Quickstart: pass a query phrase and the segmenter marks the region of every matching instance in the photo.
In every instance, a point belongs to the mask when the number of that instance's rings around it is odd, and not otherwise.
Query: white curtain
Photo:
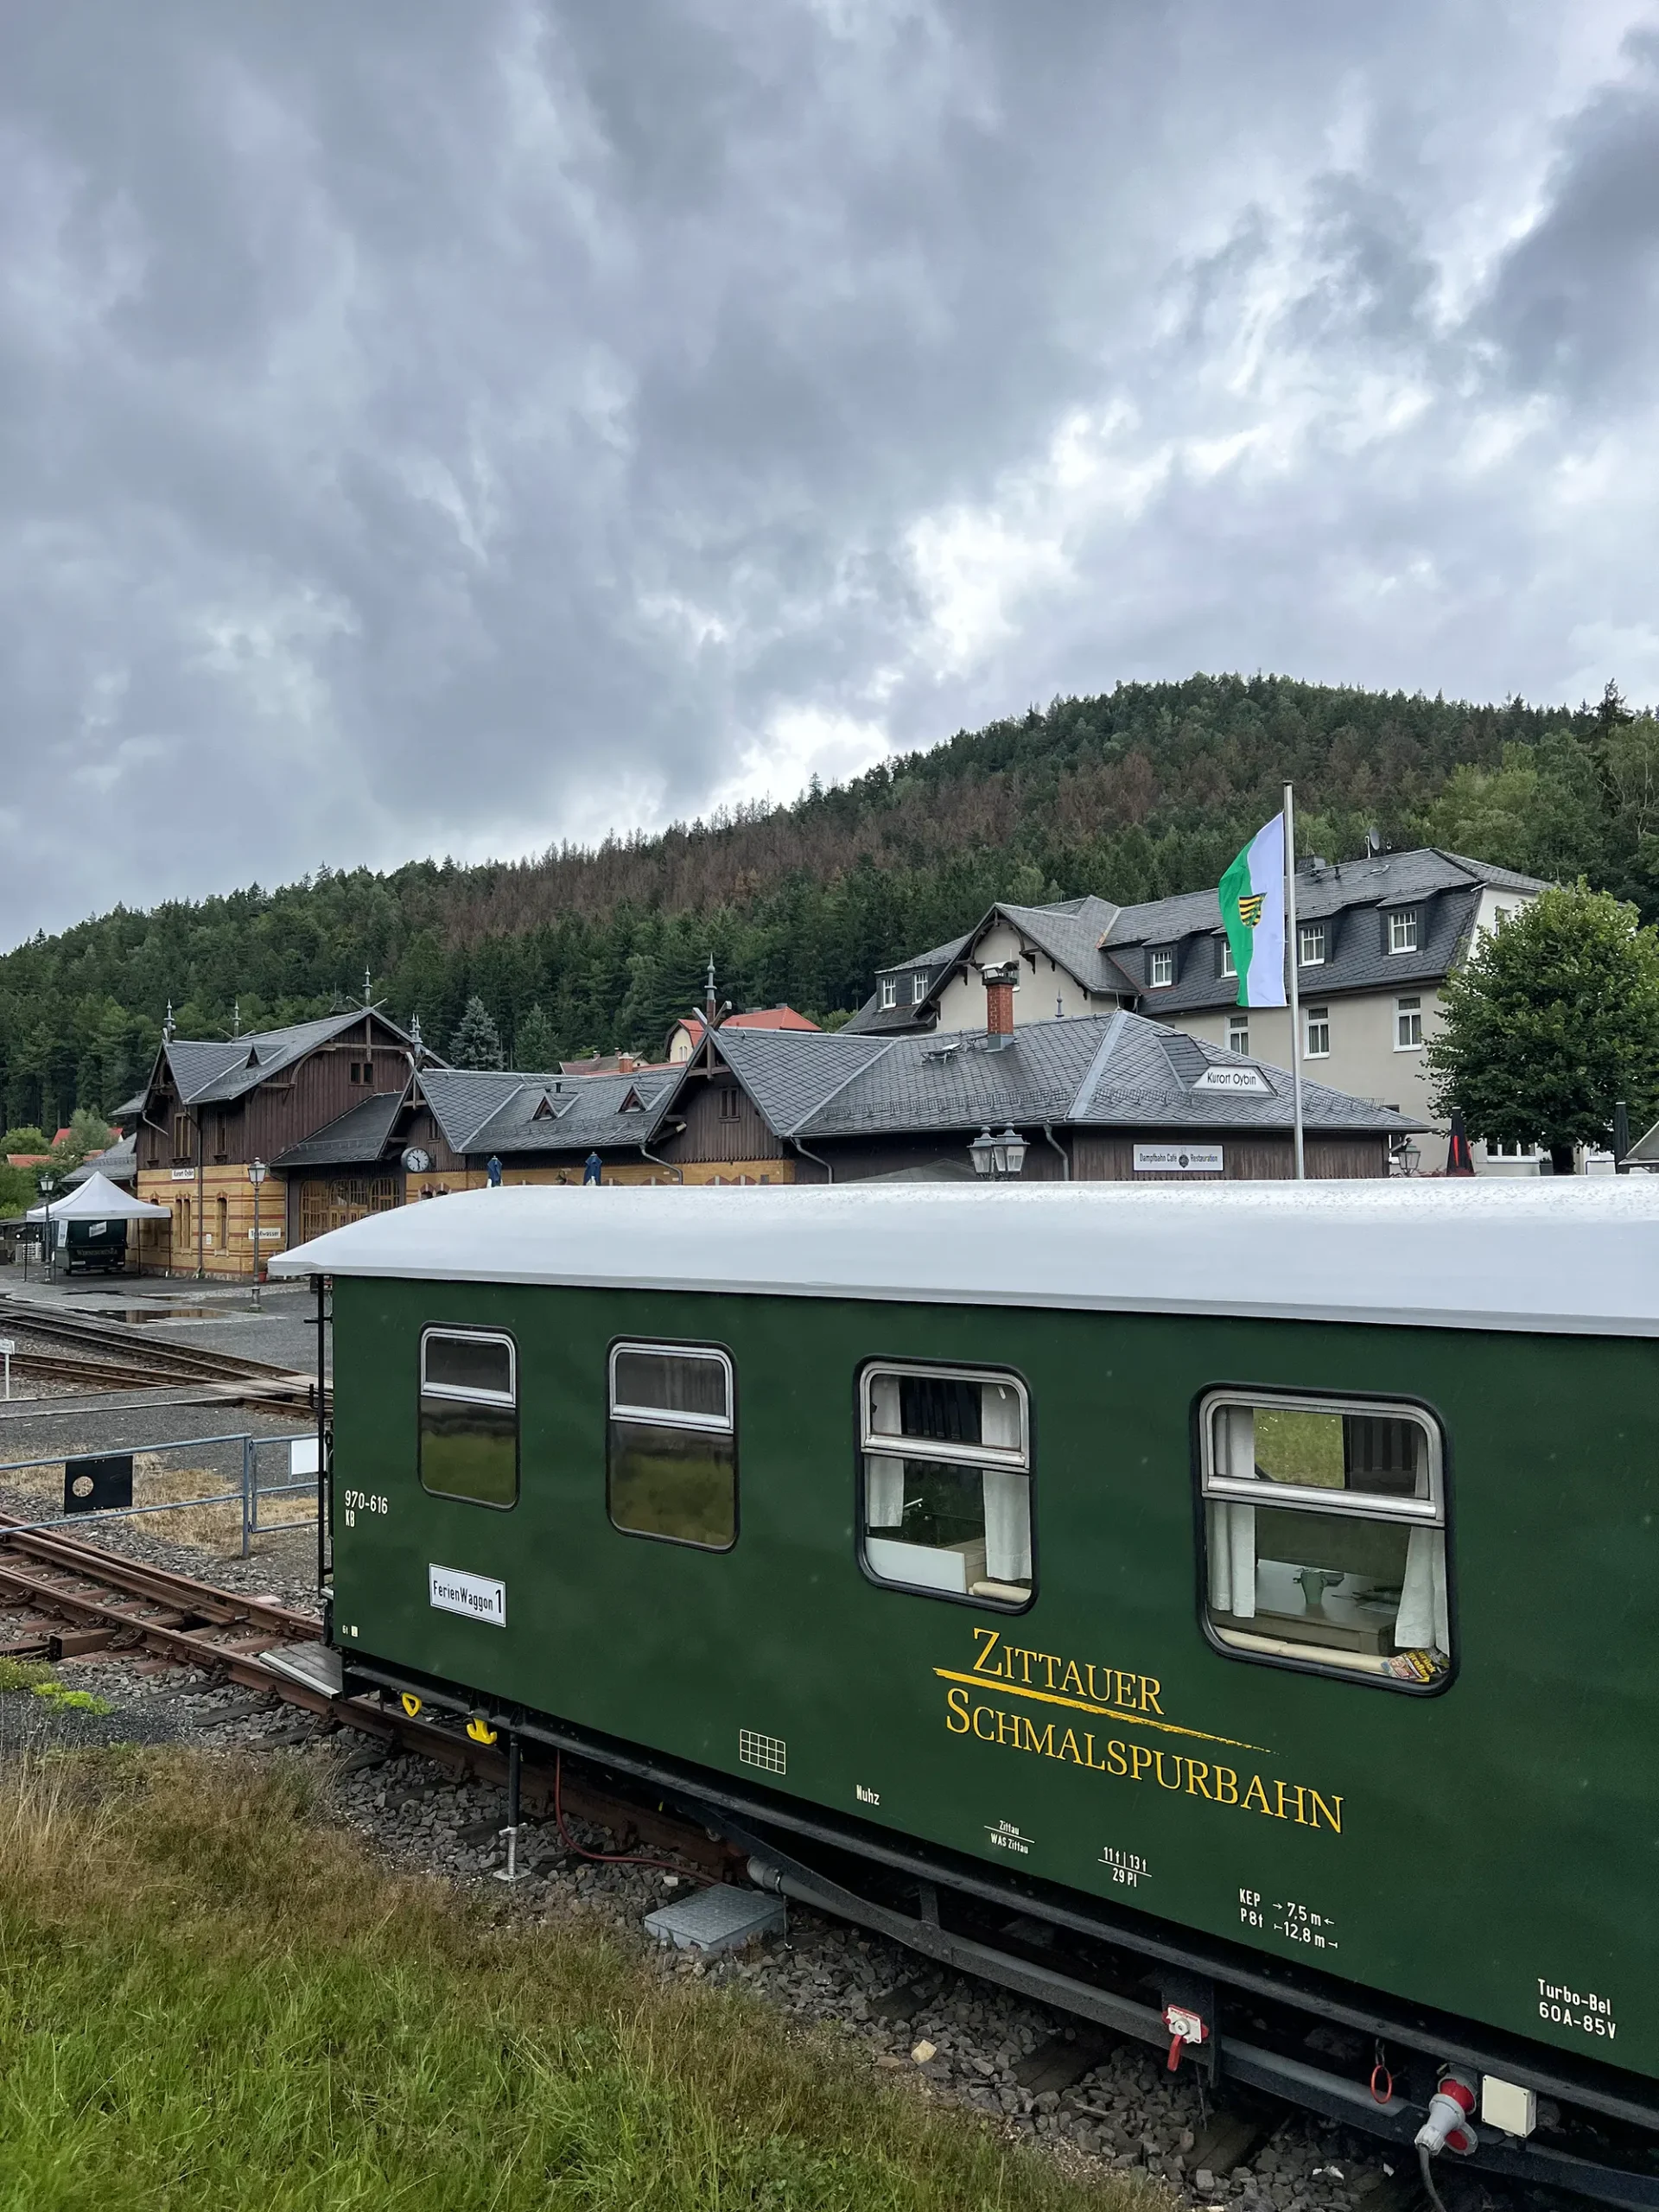
[[[1240,1618],[1254,1618],[1256,1608],[1255,1508],[1248,1504],[1211,1500],[1209,1510],[1209,1592],[1211,1609]]]
[[[1409,1536],[1406,1569],[1400,1606],[1394,1630],[1395,1643],[1400,1649],[1436,1650],[1450,1657],[1450,1636],[1444,1535],[1440,1529],[1423,1527],[1413,1529]]]
[[[998,1449],[1020,1450],[1022,1444],[1020,1399],[1017,1391],[1008,1385],[984,1384],[981,1390],[982,1442]]]
[[[901,1433],[900,1389],[899,1379],[897,1376],[878,1375],[870,1380],[870,1427],[873,1433],[898,1437]]]
[[[1215,1500],[1211,1503],[1208,1546],[1210,1599],[1211,1608],[1239,1618],[1254,1618],[1256,1608],[1255,1508],[1250,1504]],[[1214,1415],[1214,1463],[1216,1474],[1236,1479],[1255,1479],[1254,1410],[1247,1407],[1229,1406],[1219,1408]]]
[[[1029,1479],[1024,1472],[989,1467],[983,1471],[983,1505],[986,1536],[986,1571],[988,1580],[1007,1582],[1028,1581],[1032,1573]],[[1012,1386],[988,1383],[980,1386],[982,1442],[995,1448],[1018,1452],[1023,1444],[1019,1394]]]
[[[903,1521],[905,1463],[901,1460],[872,1454],[866,1457],[865,1488],[867,1526],[872,1529],[899,1527]]]
[[[1028,1581],[1032,1572],[1029,1479],[1026,1474],[1012,1470],[986,1468],[982,1473],[986,1541],[986,1573],[989,1580],[1005,1582]]]

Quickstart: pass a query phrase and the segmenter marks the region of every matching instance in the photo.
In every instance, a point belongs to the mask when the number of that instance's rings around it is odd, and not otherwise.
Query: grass
[[[114,2206],[195,2212],[1150,2212],[1164,2201],[1139,2179],[1084,2185],[974,2118],[877,2082],[867,2063],[828,2034],[803,2035],[752,1999],[661,1976],[588,1925],[535,1926],[373,1865],[350,1838],[318,1823],[297,1777],[171,1751],[12,1768],[0,1787],[0,2205],[8,2212],[99,2212]]]

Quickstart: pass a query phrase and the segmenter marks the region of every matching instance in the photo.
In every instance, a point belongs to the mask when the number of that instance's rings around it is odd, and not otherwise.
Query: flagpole
[[[1295,864],[1293,787],[1287,782],[1283,790],[1284,852],[1286,889],[1286,960],[1288,984],[1291,1071],[1293,1075],[1294,1179],[1306,1179],[1302,1099],[1299,976],[1299,936],[1295,898]]]

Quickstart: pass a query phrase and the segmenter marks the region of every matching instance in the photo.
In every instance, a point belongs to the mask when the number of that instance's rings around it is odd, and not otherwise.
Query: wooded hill
[[[518,1065],[628,1046],[655,1054],[671,1020],[700,996],[707,959],[738,1007],[786,1001],[823,1020],[849,1014],[868,994],[877,966],[962,933],[995,898],[1031,904],[1090,891],[1125,904],[1212,884],[1241,843],[1278,807],[1283,781],[1297,785],[1301,849],[1338,857],[1359,852],[1370,825],[1392,846],[1430,842],[1551,878],[1580,876],[1659,912],[1659,721],[1630,714],[1615,691],[1579,710],[1464,702],[1311,685],[1284,678],[1196,676],[1179,683],[1134,683],[991,725],[797,800],[511,864],[412,863],[389,874],[325,870],[291,886],[102,916],[0,957],[0,1077],[6,1122],[57,1125],[77,1105],[110,1110],[148,1067],[170,1001],[181,1034],[206,1037],[302,1019],[360,1001],[364,972],[394,1020],[419,1014],[427,1042],[443,1052],[471,995],[481,996]]]

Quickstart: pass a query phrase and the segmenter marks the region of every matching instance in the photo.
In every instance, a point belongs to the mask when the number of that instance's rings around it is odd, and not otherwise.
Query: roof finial
[[[370,966],[365,963],[363,985],[363,1004],[365,1009],[372,1005],[372,975]]]
[[[715,1023],[717,1003],[715,962],[711,952],[708,961],[705,1005],[707,1026],[712,1029]]]
[[[233,999],[232,1039],[239,1039],[240,1031],[239,1013],[239,998]]]
[[[416,1056],[423,1052],[423,1047],[418,1009],[413,1013],[410,1020],[410,1033],[411,1045]]]
[[[170,1042],[175,1035],[175,1028],[173,1006],[170,997],[167,1003],[166,1012],[162,1029],[162,1043]]]

